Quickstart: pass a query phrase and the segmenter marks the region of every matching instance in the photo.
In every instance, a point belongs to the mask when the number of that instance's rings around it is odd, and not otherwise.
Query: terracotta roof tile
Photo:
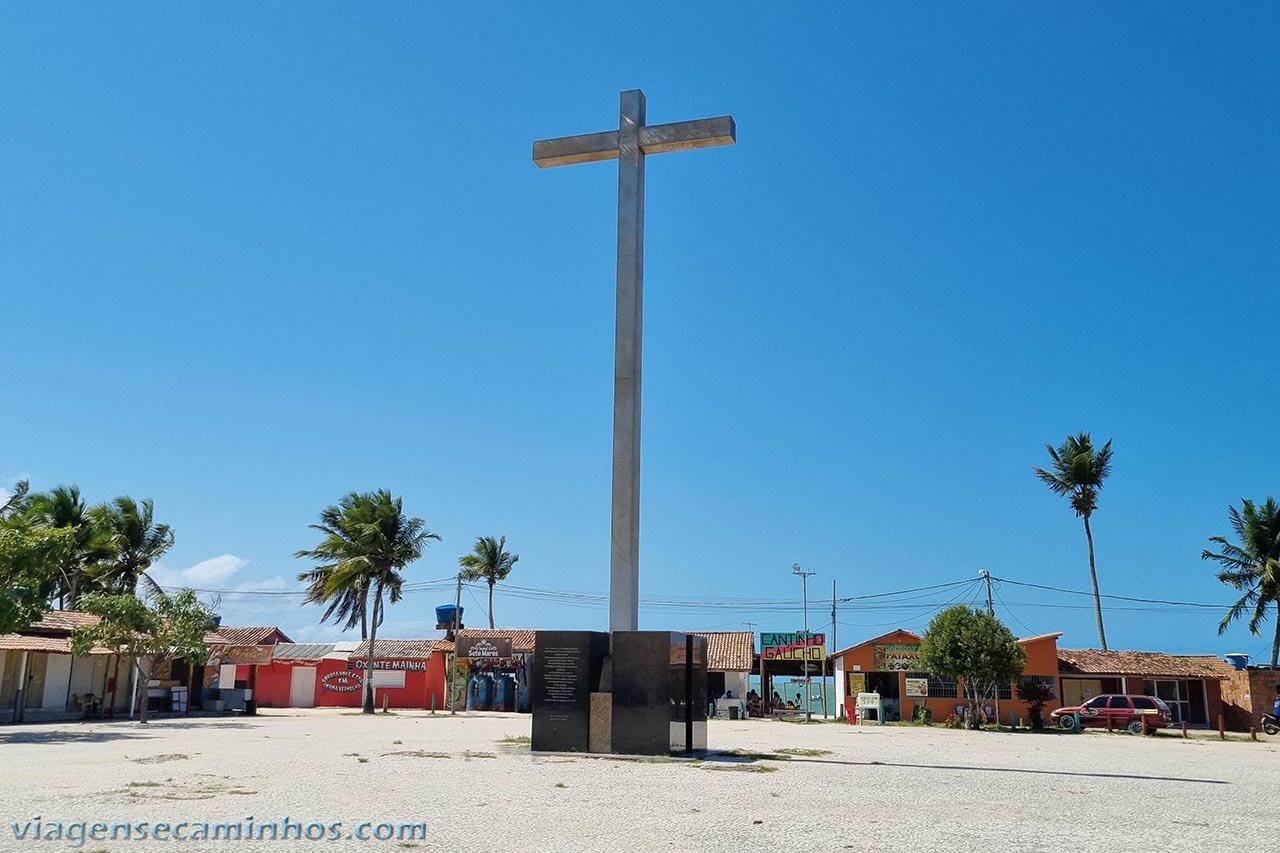
[[[755,654],[754,633],[745,631],[691,631],[690,633],[707,638],[708,642],[708,670],[717,671],[749,671],[753,668]]]
[[[70,638],[15,634],[0,635],[0,650],[59,653],[64,654],[71,654]],[[90,655],[101,655],[114,654],[110,650],[100,647],[95,647],[90,651]]]
[[[379,638],[375,640],[376,659],[426,659],[430,657],[439,641],[431,639],[385,639]],[[363,641],[349,655],[350,659],[367,658],[369,651],[369,641]]]
[[[1187,678],[1218,678],[1231,674],[1232,668],[1222,660],[1212,655],[1178,655],[1155,652],[1122,650],[1060,649],[1058,655],[1060,674],[1064,676],[1087,675],[1121,675]]]
[[[32,632],[69,632],[77,627],[96,624],[100,619],[96,615],[79,611],[51,611],[46,613],[26,630]]]

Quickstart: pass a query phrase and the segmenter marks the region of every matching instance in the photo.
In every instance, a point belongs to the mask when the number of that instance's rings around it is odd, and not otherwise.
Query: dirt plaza
[[[594,851],[599,850],[963,850],[989,846],[1022,851],[1054,850],[1082,844],[1155,845],[1162,850],[1253,850],[1257,827],[1272,824],[1280,774],[1280,743],[1198,738],[975,732],[902,726],[871,727],[755,721],[713,722],[710,734],[715,753],[701,760],[609,758],[529,753],[527,715],[456,716],[407,713],[369,717],[338,710],[267,712],[256,717],[171,719],[140,726],[126,722],[50,724],[0,728],[0,815],[5,821],[0,850],[77,849],[74,840],[31,840],[38,817],[42,836],[77,825],[186,823],[185,840],[85,838],[79,849],[96,851],[321,849]],[[234,840],[233,834],[203,840],[193,829],[203,823],[278,823],[324,826],[325,839]],[[421,831],[388,836],[403,824],[423,824]],[[367,841],[353,835],[362,824]]]

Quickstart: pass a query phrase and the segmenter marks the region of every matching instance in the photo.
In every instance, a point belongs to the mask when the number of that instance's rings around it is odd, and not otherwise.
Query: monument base
[[[643,755],[657,755],[706,748],[707,697],[706,692],[707,641],[701,636],[661,631],[616,632],[611,636],[599,632],[541,631],[536,635],[531,681],[534,751],[585,751]]]

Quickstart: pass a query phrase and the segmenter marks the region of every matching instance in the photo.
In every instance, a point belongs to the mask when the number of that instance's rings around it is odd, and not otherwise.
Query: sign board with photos
[[[907,697],[920,698],[928,698],[928,678],[905,678],[905,693]]]

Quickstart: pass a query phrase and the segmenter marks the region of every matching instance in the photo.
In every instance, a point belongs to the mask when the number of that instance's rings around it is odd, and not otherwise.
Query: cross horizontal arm
[[[607,131],[536,141],[533,145],[533,161],[540,168],[613,159],[618,158],[618,131]]]
[[[735,122],[731,116],[717,117],[641,127],[640,132],[640,145],[645,154],[656,154],[675,151],[734,144],[736,140]]]
[[[645,155],[731,144],[736,142],[736,127],[731,115],[642,127],[639,131],[640,146]],[[618,131],[607,131],[536,141],[533,145],[533,162],[541,168],[614,159],[618,157]]]

